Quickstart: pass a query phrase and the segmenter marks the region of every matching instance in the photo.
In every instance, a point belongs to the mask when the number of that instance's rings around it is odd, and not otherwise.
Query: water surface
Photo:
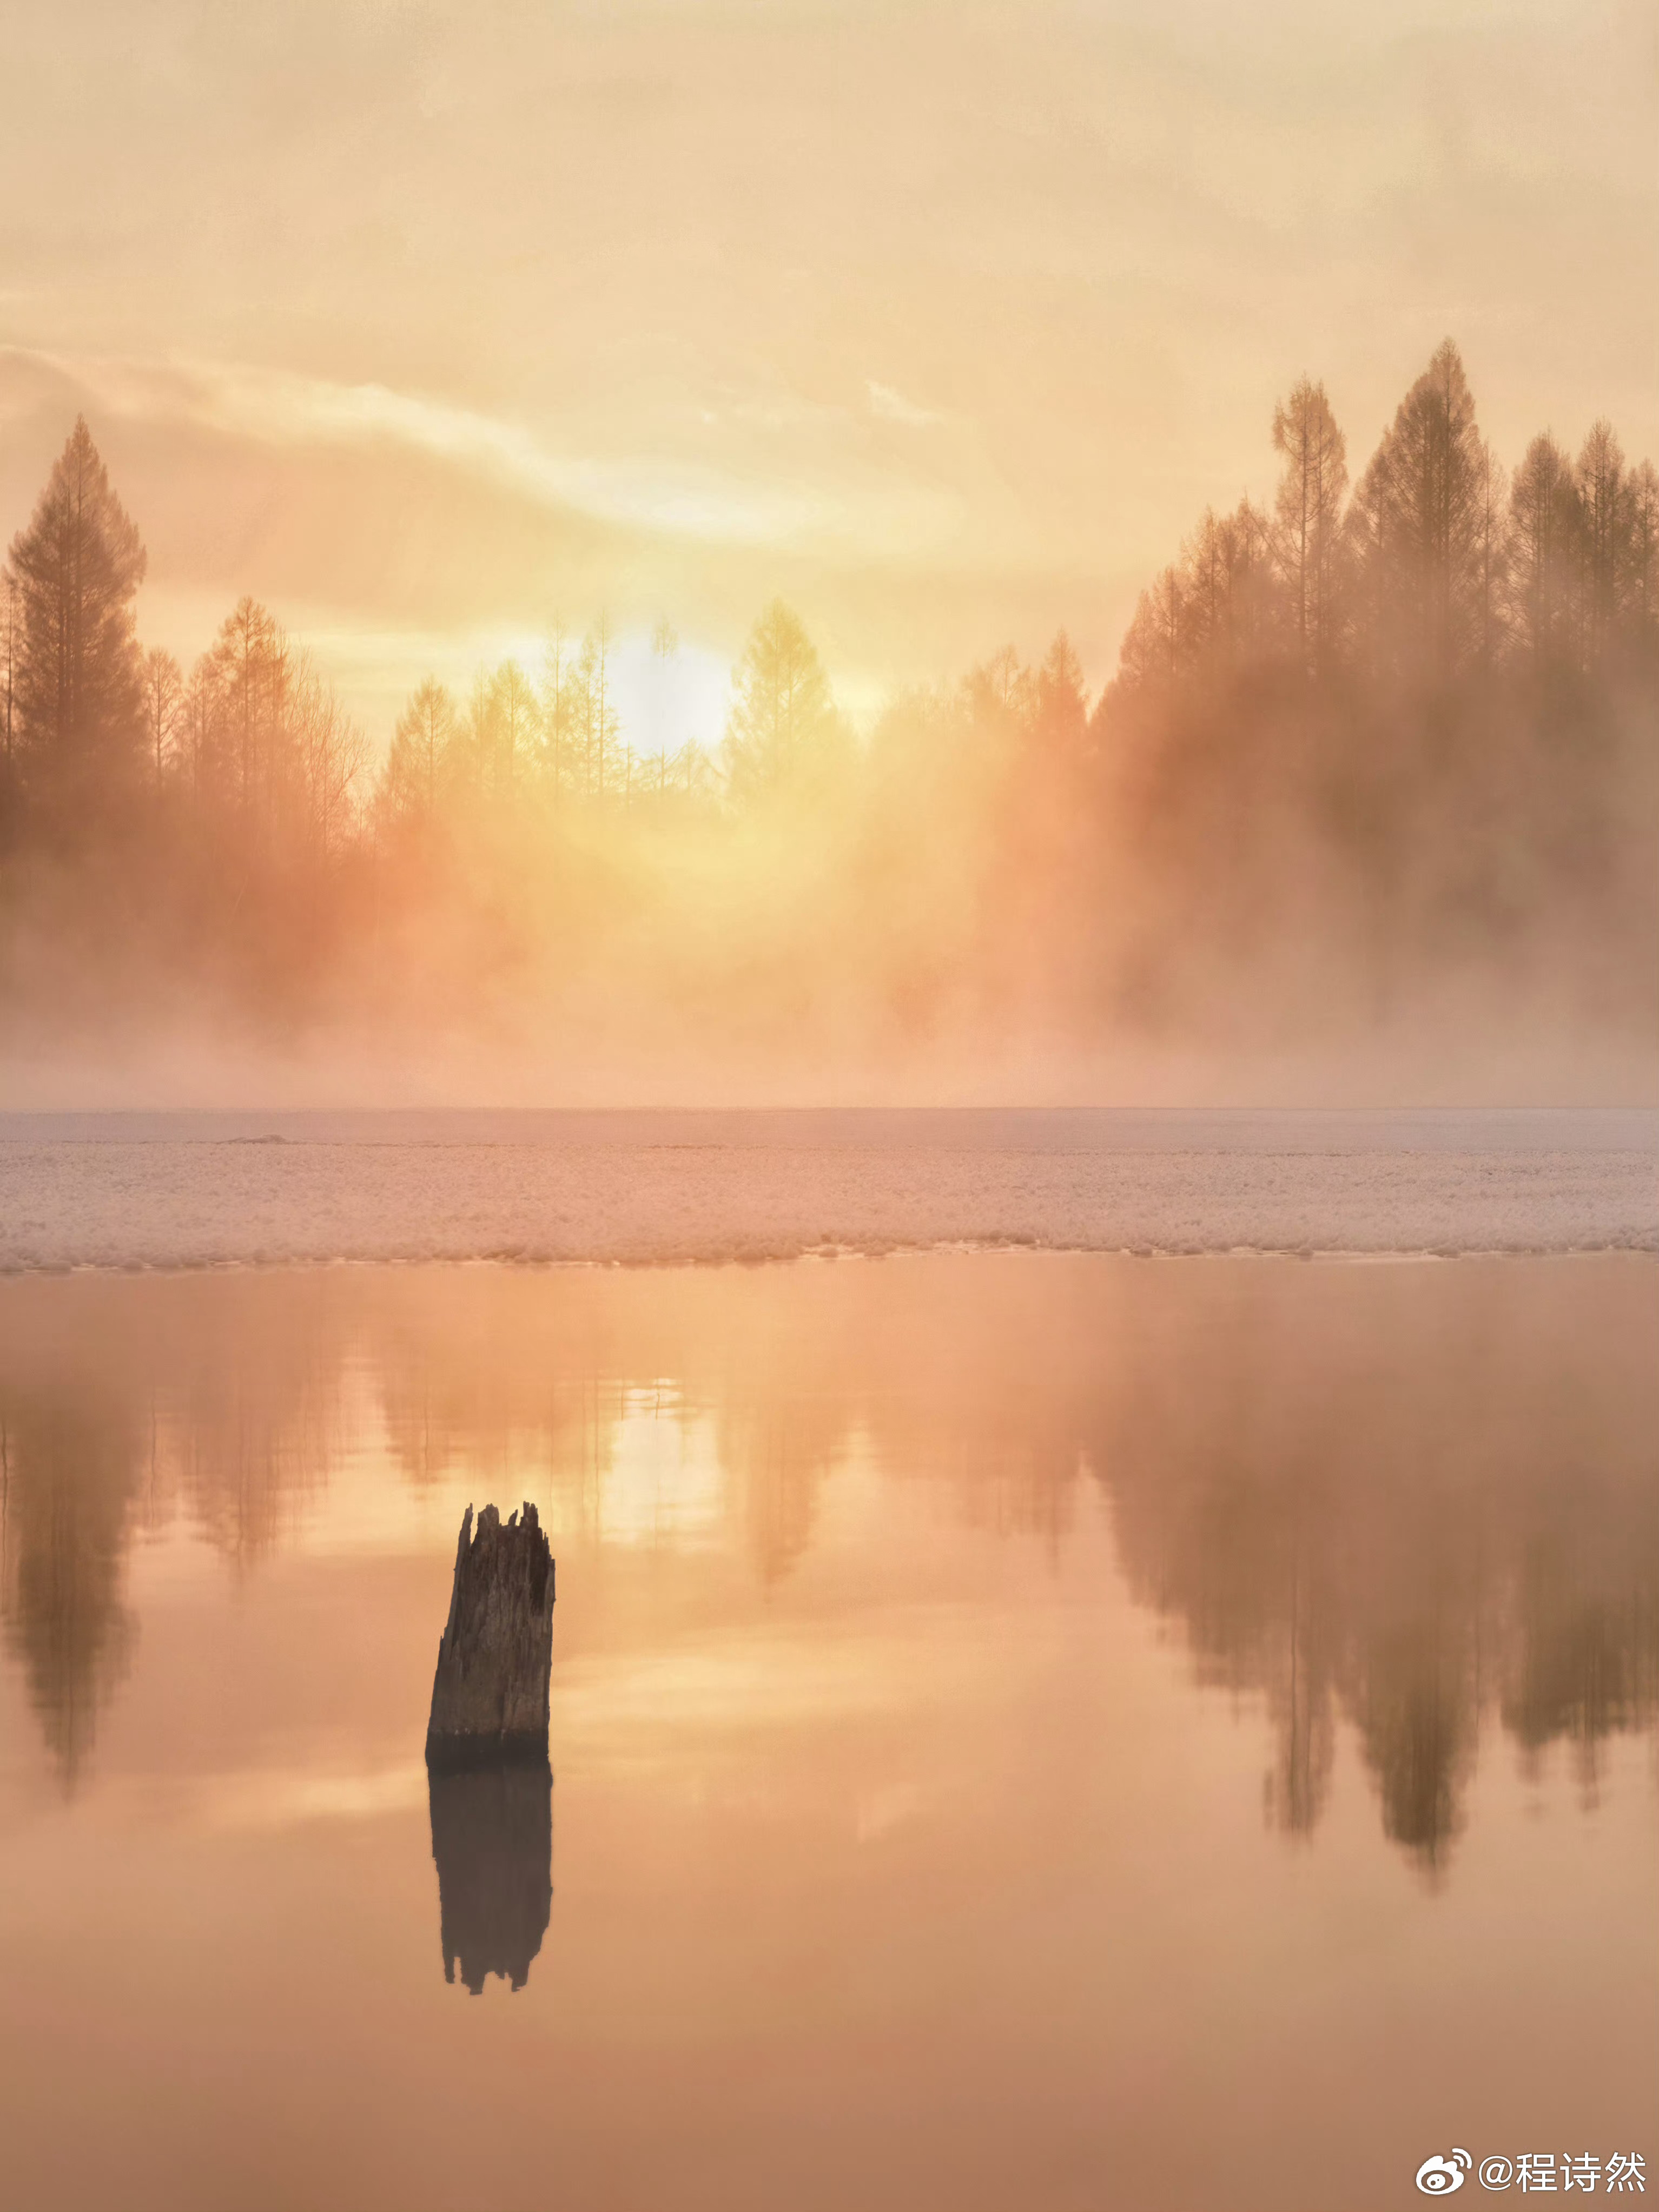
[[[8,2206],[176,2208],[843,2208],[1346,2212],[1419,2202],[1412,2177],[1431,2153],[1659,2153],[1659,1268],[1644,1256],[1379,1264],[978,1254],[710,1269],[347,1268],[0,1281],[0,2153]],[[532,1769],[429,1789],[420,1747],[461,1510],[534,1500],[559,1555],[550,1775]]]

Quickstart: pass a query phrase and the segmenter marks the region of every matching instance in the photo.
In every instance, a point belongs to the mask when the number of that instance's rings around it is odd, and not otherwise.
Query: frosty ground
[[[1372,1112],[1258,1111],[397,1112],[30,1115],[0,1115],[0,1270],[471,1259],[636,1263],[750,1260],[971,1245],[1158,1252],[1390,1255],[1659,1249],[1659,1113],[1649,1109]]]

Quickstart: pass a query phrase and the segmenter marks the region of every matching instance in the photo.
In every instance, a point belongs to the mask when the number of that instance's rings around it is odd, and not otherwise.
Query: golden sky
[[[1358,465],[1440,337],[1462,344],[1487,432],[1510,461],[1539,427],[1573,442],[1605,410],[1634,453],[1659,455],[1659,34],[1646,0],[1104,0],[993,6],[745,0],[526,5],[0,0],[7,94],[0,159],[0,532],[18,526],[78,407],[84,409],[151,552],[140,627],[188,659],[242,591],[261,597],[314,649],[380,738],[402,688],[428,665],[463,684],[481,656],[531,651],[550,616],[579,630],[603,608],[636,641],[665,612],[680,632],[688,710],[718,726],[720,682],[759,605],[780,591],[799,607],[853,702],[1068,625],[1096,681],[1109,674],[1136,591],[1206,505],[1269,489],[1273,403],[1304,370],[1325,377]]]

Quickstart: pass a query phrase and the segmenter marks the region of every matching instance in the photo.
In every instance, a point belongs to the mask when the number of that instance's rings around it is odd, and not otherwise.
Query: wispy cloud
[[[730,546],[774,547],[793,551],[915,549],[947,538],[957,519],[941,501],[915,488],[862,483],[851,469],[828,483],[784,469],[773,477],[674,455],[562,453],[520,422],[376,382],[345,383],[261,366],[174,357],[161,362],[116,356],[73,357],[0,347],[0,362],[50,371],[82,390],[99,408],[123,420],[186,424],[270,447],[350,449],[387,447],[455,467],[536,503],[639,531]]]
[[[910,401],[891,386],[870,379],[866,386],[871,411],[879,418],[907,427],[922,428],[934,427],[941,419],[939,414]]]
[[[805,495],[740,482],[718,471],[635,456],[592,457],[559,454],[518,423],[378,383],[349,384],[248,365],[177,360],[161,364],[107,358],[54,364],[90,386],[111,411],[130,417],[180,419],[267,444],[358,447],[379,441],[485,475],[523,496],[633,526],[740,544],[787,541],[822,527],[826,519],[818,502]]]

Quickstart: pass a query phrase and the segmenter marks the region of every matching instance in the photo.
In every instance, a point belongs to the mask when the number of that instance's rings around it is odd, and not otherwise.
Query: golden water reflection
[[[0,2200],[25,2206],[528,2211],[548,2202],[672,2211],[1048,2212],[1361,2212],[1417,2199],[1412,2176],[1430,2151],[1641,2151],[1659,2043],[1654,1765],[1659,1653],[1659,1267],[1638,1259],[1366,1266],[1019,1255],[665,1272],[371,1269],[0,1281]],[[553,1770],[431,1780],[420,1752],[461,1510],[533,1500],[560,1558],[550,1716]]]
[[[1268,1820],[1293,1836],[1317,1828],[1340,1726],[1352,1729],[1376,1784],[1384,1832],[1429,1869],[1455,1837],[1480,1727],[1496,1721],[1530,1758],[1564,1741],[1589,1790],[1607,1736],[1651,1723],[1659,1679],[1659,1273],[1640,1261],[1353,1267],[1048,1259],[911,1261],[669,1273],[373,1271],[15,1281],[0,1286],[0,1519],[5,1637],[62,1780],[74,1785],[135,1647],[125,1567],[133,1544],[179,1523],[243,1577],[287,1546],[405,1547],[421,1498],[537,1497],[561,1545],[675,1554],[737,1551],[761,1590],[785,1583],[810,1549],[826,1482],[861,1459],[889,1482],[939,1485],[969,1527],[1033,1534],[1063,1549],[1084,1494],[1107,1501],[1120,1566],[1136,1599],[1180,1627],[1200,1680],[1264,1699],[1273,1735],[1263,1791]],[[396,1467],[398,1482],[362,1480],[376,1455]]]

